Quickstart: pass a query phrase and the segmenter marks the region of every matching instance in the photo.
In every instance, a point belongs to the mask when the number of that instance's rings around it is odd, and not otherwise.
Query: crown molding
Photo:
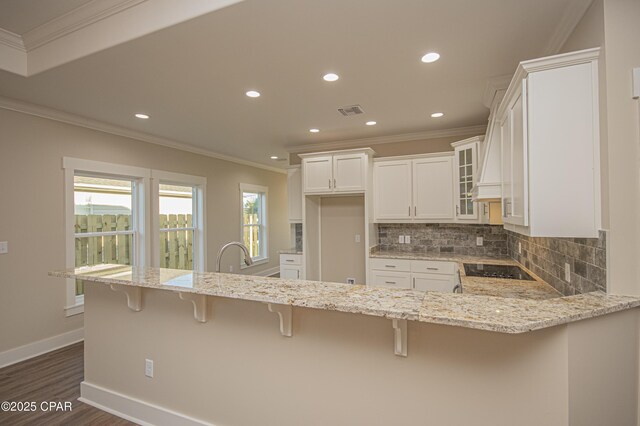
[[[584,0],[573,0],[568,6],[564,12],[557,27],[556,28],[543,52],[544,56],[557,54],[565,43],[580,21],[593,2],[593,0],[586,1]]]
[[[475,136],[459,141],[458,141],[451,143],[451,146],[455,148],[474,142],[478,142],[479,143],[483,142],[483,141],[485,137],[484,135],[477,135],[479,136]]]
[[[294,154],[309,152],[331,151],[331,150],[362,147],[391,143],[407,142],[431,139],[454,136],[468,136],[474,134],[484,134],[486,130],[487,125],[478,125],[472,126],[440,130],[419,132],[366,138],[326,142],[312,143],[301,145],[289,145],[285,147],[288,152]]]
[[[200,148],[184,143],[115,125],[102,122],[78,115],[65,112],[51,108],[4,97],[0,97],[0,108],[34,116],[90,129],[98,131],[154,144],[234,163],[270,171],[282,174],[286,174],[286,168],[279,168],[219,153],[206,149]]]
[[[19,50],[24,53],[26,53],[26,49],[21,36],[17,34],[7,30],[0,28],[0,44]]]
[[[493,104],[497,92],[502,91],[506,91],[512,78],[512,74],[507,74],[505,75],[489,78],[486,83],[482,98],[482,102],[487,108],[491,108]]]
[[[27,52],[78,30],[121,12],[129,8],[148,0],[94,0],[51,20],[29,31],[22,35],[22,40]]]

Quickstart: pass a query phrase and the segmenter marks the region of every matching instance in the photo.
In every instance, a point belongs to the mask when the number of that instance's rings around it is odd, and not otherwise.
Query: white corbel
[[[142,291],[141,287],[136,287],[124,285],[114,284],[110,285],[111,290],[125,293],[127,300],[127,304],[130,309],[136,312],[142,311]]]
[[[279,304],[267,303],[269,312],[277,313],[279,317],[280,328],[280,332],[283,336],[290,337],[292,336],[292,305]]]
[[[392,319],[392,324],[394,331],[394,354],[400,356],[407,357],[407,320],[403,319]]]
[[[190,301],[192,302],[194,310],[194,318],[198,321],[202,323],[207,322],[207,296],[205,295],[187,292],[179,292],[178,295],[181,300]]]

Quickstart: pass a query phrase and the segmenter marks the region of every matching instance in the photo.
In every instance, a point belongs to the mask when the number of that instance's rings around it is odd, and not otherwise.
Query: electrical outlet
[[[355,237],[355,243],[360,243],[361,241],[361,236],[360,234],[356,234]]]
[[[404,244],[405,242],[405,237],[401,235],[400,237],[399,235],[399,244]]]
[[[522,254],[522,247],[521,242],[518,242],[518,253],[521,254]]]
[[[481,236],[477,236],[476,239],[476,245],[479,246],[483,246],[483,237]]]
[[[411,238],[408,234],[406,237],[405,235],[405,242],[406,244],[410,244],[411,240]]]
[[[565,263],[565,281],[570,282],[571,278],[571,270],[570,265],[569,263]]]
[[[347,284],[355,284],[355,278],[347,278]]]
[[[1,241],[0,244],[0,254],[7,254],[9,250],[8,243],[7,241]]]
[[[152,378],[154,377],[154,364],[153,360],[149,359],[145,359],[145,376]]]

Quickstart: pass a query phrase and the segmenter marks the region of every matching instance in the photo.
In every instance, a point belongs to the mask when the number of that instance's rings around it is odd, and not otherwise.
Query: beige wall
[[[479,136],[476,134],[468,134],[470,135],[437,138],[415,141],[386,143],[371,145],[356,143],[339,149],[346,149],[367,147],[371,147],[376,153],[376,157],[384,157],[430,153],[453,151],[451,143],[475,136]],[[296,154],[290,154],[290,164],[300,164],[302,159]],[[311,147],[303,153],[323,151],[327,151],[327,149],[314,149]]]
[[[365,252],[364,197],[324,197],[321,201],[321,254],[322,264],[321,276],[323,281],[347,283],[347,278],[355,278],[358,284],[365,284]],[[360,235],[360,242],[355,242],[355,234]]]
[[[279,335],[278,318],[261,303],[210,297],[214,313],[213,320],[203,324],[195,322],[191,304],[180,300],[175,293],[153,290],[145,291],[144,311],[135,313],[127,309],[124,294],[112,292],[105,285],[89,283],[86,319],[86,382],[220,425],[345,425],[554,426],[629,425],[636,412],[629,399],[636,395],[635,382],[624,375],[634,370],[635,340],[624,337],[637,331],[637,311],[615,314],[593,320],[517,335],[512,335],[412,322],[408,323],[408,358],[393,355],[393,333],[390,319],[294,307],[292,338]],[[155,378],[144,377],[144,358],[154,359]]]
[[[268,264],[244,270],[245,273],[253,273],[278,266],[277,250],[289,247],[286,196],[286,175],[224,161],[19,113],[0,109],[0,241],[9,241],[10,254],[0,255],[0,352],[79,328],[83,326],[83,315],[65,318],[65,281],[48,277],[47,271],[64,268],[63,185],[62,157],[66,156],[124,164],[207,177],[207,229],[208,269],[213,270],[218,249],[223,243],[240,238],[240,208],[238,183],[242,182],[269,186],[269,260]],[[239,270],[240,254],[231,249],[224,257],[224,271],[232,263]]]

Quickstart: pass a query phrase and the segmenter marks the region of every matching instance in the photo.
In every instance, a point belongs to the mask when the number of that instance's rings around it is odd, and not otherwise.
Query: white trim
[[[357,139],[328,142],[320,142],[311,144],[297,145],[289,145],[284,148],[289,152],[294,154],[333,150],[339,150],[345,148],[352,148],[358,145],[367,146],[391,143],[406,142],[424,140],[454,136],[465,136],[479,134],[485,134],[487,126],[483,124],[474,126],[412,133]]]
[[[498,92],[506,90],[511,80],[512,75],[510,74],[494,77],[487,80],[483,94],[482,98],[482,102],[486,107],[491,109],[495,99]]]
[[[50,108],[20,101],[0,96],[0,108],[56,121],[106,133],[150,143],[225,161],[266,170],[277,173],[286,174],[286,168],[278,168],[235,157],[222,154],[206,149],[195,147],[185,143],[172,140],[133,130],[120,126],[109,124],[81,116],[64,112]]]
[[[26,49],[21,36],[20,35],[4,29],[0,27],[0,43],[8,47],[19,50],[23,53],[26,53]]]
[[[586,1],[582,0],[573,0],[567,7],[564,12],[543,53],[543,55],[553,55],[558,53],[583,17],[593,2],[593,0]]]
[[[462,140],[451,143],[451,146],[454,148],[472,143],[481,143],[484,139],[484,135],[478,135],[480,136],[475,136]]]
[[[640,67],[636,68],[635,67],[632,71],[633,80],[632,99],[636,99],[640,98]]]
[[[119,417],[136,423],[145,426],[213,426],[213,424],[186,415],[130,396],[83,381],[81,384],[81,397],[77,400]]]
[[[49,352],[84,340],[84,327],[47,338],[8,350],[0,353],[0,368],[1,368],[32,358]]]
[[[439,152],[423,154],[416,154],[399,156],[387,157],[374,158],[373,161],[374,163],[391,161],[405,160],[420,159],[429,158],[450,157],[454,157],[456,151],[442,151],[444,152]]]

